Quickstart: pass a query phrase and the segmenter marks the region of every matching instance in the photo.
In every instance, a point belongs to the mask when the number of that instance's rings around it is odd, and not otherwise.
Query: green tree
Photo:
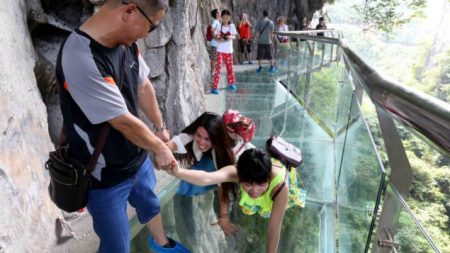
[[[403,25],[409,22],[416,17],[423,14],[423,9],[426,5],[426,0],[367,0],[365,6],[355,5],[354,7],[361,15],[364,23],[366,24],[366,30],[373,29],[390,32],[395,28]]]

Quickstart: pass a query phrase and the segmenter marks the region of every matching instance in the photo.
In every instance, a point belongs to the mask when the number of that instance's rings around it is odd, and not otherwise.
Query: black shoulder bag
[[[51,200],[61,209],[67,212],[72,212],[77,211],[85,207],[87,203],[88,192],[91,185],[91,173],[95,168],[96,163],[106,141],[110,128],[110,123],[104,123],[98,138],[96,142],[94,151],[89,160],[87,166],[68,156],[68,145],[63,145],[64,126],[61,131],[61,143],[56,149],[56,150],[49,153],[49,158],[44,167],[49,171],[50,177],[50,182],[48,188]],[[125,47],[124,54],[124,58],[122,62],[119,89],[122,90],[125,71],[126,52],[127,50]]]

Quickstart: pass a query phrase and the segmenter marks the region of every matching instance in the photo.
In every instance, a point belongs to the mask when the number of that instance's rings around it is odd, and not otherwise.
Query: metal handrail
[[[360,57],[341,40],[342,36],[340,32],[336,30],[309,30],[303,31],[276,32],[276,34],[327,43],[336,44],[341,48],[344,58],[349,64],[351,70],[361,81],[361,83],[369,96],[374,103],[385,111],[391,116],[411,128],[422,136],[424,140],[431,144],[446,156],[450,156],[450,104],[424,93],[391,80],[383,76]],[[338,32],[338,38],[309,35],[318,31]]]

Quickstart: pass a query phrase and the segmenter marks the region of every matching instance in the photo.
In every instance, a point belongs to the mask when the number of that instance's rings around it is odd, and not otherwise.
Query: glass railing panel
[[[275,51],[276,53],[275,58],[276,56],[277,75],[282,75],[288,73],[289,70],[288,65],[289,60],[290,44],[288,43],[276,43],[275,47],[276,47]]]
[[[335,171],[333,143],[329,141],[302,141],[297,145],[302,149],[303,155],[303,162],[300,168],[299,173],[304,184],[304,188],[306,189],[308,199],[312,199],[324,202],[335,202],[335,177],[336,179]],[[291,142],[295,141],[287,139]]]
[[[324,54],[324,58],[323,56],[324,62],[322,63],[327,64],[333,61],[334,60],[332,56],[334,46],[335,47],[337,47],[337,45],[326,43],[325,42]]]
[[[344,69],[342,69],[342,78],[339,83],[340,89],[340,94],[338,97],[338,104],[337,108],[336,121],[334,131],[337,135],[341,131],[345,130],[349,119],[349,115],[352,101],[355,102],[357,101],[352,99],[353,93],[353,89],[349,79],[349,73]]]
[[[310,41],[311,48],[313,49],[313,59],[312,64],[313,68],[317,68],[321,66],[322,62],[322,47],[323,43],[318,42],[314,41]]]
[[[274,134],[280,135],[284,138],[292,138],[290,139],[298,138],[302,140],[323,140],[332,141],[332,139],[326,131],[322,128],[317,123],[308,113],[304,108],[298,105],[290,107],[284,108],[284,105],[280,105],[272,114],[273,130]]]
[[[381,164],[371,136],[363,117],[359,117],[348,121],[347,133],[341,131],[340,135],[346,134],[344,141],[344,147],[341,158],[337,157],[337,164],[341,166],[338,171],[337,184],[337,194],[339,238],[339,253],[364,252],[366,243],[369,233],[378,194],[384,178],[384,170]],[[351,115],[355,112],[361,113],[355,97],[353,96],[352,100]],[[338,148],[342,143],[342,136],[337,139],[341,142],[335,147]],[[337,154],[341,152],[337,150]]]
[[[310,55],[308,52],[305,41],[298,41],[296,42],[291,42],[290,49],[289,47],[288,64],[289,72],[292,73],[303,73],[306,69],[306,64]]]
[[[336,63],[332,63],[328,67],[324,67],[312,71],[311,76],[310,83],[305,85],[304,106],[309,110],[313,117],[316,116],[320,122],[324,124],[324,126],[331,130],[335,129],[337,110],[341,93],[341,85],[340,85],[342,76],[343,66]]]

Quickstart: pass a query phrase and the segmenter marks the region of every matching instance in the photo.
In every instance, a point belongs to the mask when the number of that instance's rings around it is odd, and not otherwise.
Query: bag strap
[[[108,136],[111,125],[108,123],[102,123],[104,124],[102,128],[99,136],[96,142],[94,151],[90,158],[87,166],[86,169],[87,172],[90,173],[94,170],[99,156],[106,142],[107,136]],[[124,85],[123,84],[125,73],[125,65],[127,53],[127,49],[125,47],[124,49],[123,58],[121,68],[119,87],[120,92],[121,91]]]
[[[282,190],[286,184],[286,181],[289,180],[288,177],[289,172],[287,169],[285,176],[285,177],[281,186],[280,186],[272,197],[272,201],[274,201],[277,196]],[[274,165],[277,167],[279,166]],[[273,163],[272,166],[274,166]]]
[[[286,183],[284,180],[281,186],[280,186],[272,197],[272,201],[274,201],[277,196],[281,191],[284,187]]]
[[[259,35],[260,35],[265,31],[266,27],[270,24],[270,19],[269,22],[268,20],[262,30],[260,30]]]
[[[86,170],[87,173],[91,173],[95,168],[98,158],[106,142],[107,137],[110,129],[110,124],[106,123],[104,123],[98,138],[95,145],[94,151],[89,160],[87,165]],[[121,67],[120,80],[120,81],[118,86],[120,91],[121,91],[124,85],[123,84],[125,73],[125,63],[127,55],[127,50],[128,49],[124,48],[123,58]],[[66,137],[64,129],[64,125],[63,125],[61,130],[60,137],[60,145],[63,145],[66,140]]]

